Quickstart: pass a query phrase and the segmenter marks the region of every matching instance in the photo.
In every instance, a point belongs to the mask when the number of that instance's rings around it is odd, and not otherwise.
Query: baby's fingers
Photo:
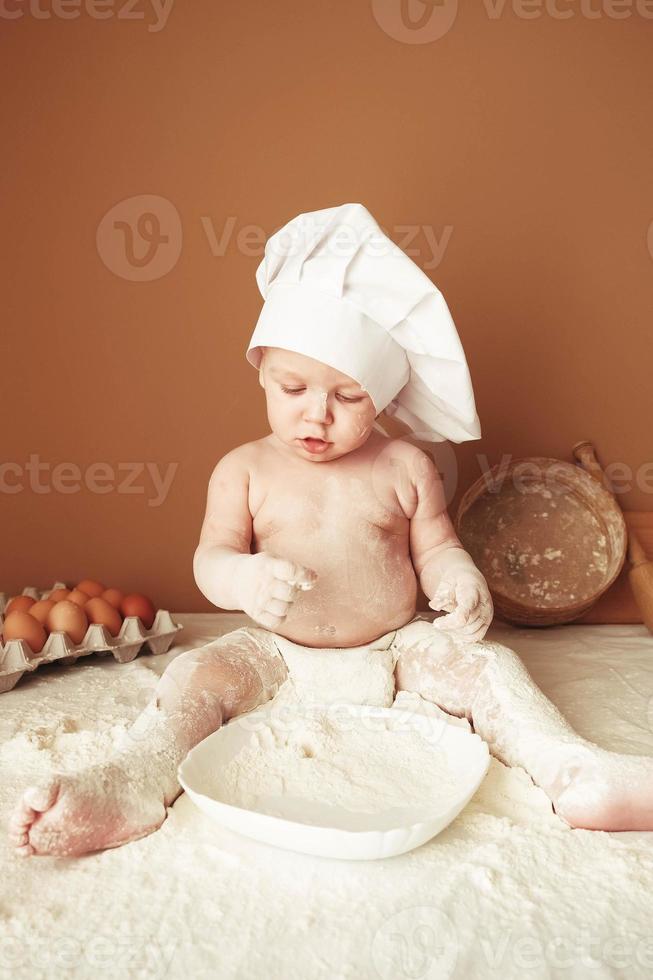
[[[483,638],[489,628],[490,624],[486,617],[482,616],[476,619],[466,627],[460,631],[460,635],[468,642],[480,642]]]
[[[492,622],[493,616],[493,608],[491,600],[487,601],[482,599],[476,611],[465,626],[458,631],[460,635],[470,642],[479,642],[484,637]]]
[[[458,608],[452,612],[444,616],[435,619],[432,625],[441,630],[451,632],[459,632],[465,635],[475,623],[481,619],[476,612],[470,614]]]
[[[267,614],[278,617],[282,619],[286,617],[291,603],[273,598],[269,598],[267,602],[264,610]]]
[[[446,633],[453,633],[470,642],[478,642],[485,634],[490,624],[482,617],[476,617],[463,623],[453,618],[456,614],[451,614],[434,621],[433,626]]]
[[[296,586],[305,591],[313,588],[318,576],[315,571],[300,564],[283,559],[276,559],[273,568],[274,577],[291,586]]]
[[[290,604],[270,597],[265,604],[265,608],[252,618],[265,628],[274,631],[279,628],[286,618]]]
[[[455,590],[453,586],[444,585],[438,588],[429,602],[429,606],[436,611],[444,610],[451,611],[455,603]]]
[[[441,629],[459,629],[468,624],[472,619],[476,618],[480,597],[478,591],[474,590],[457,590],[455,598],[455,607],[449,614],[434,621],[434,625]]]
[[[270,597],[287,603],[291,603],[295,600],[297,593],[297,586],[289,584],[289,583],[275,578],[272,583]]]
[[[432,624],[434,627],[444,631],[456,631],[461,629],[468,620],[461,614],[460,610],[456,609],[454,611],[435,619]]]

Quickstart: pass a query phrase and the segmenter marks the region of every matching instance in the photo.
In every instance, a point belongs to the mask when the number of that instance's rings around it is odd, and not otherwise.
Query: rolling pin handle
[[[584,440],[575,444],[572,451],[574,456],[583,468],[606,489],[613,492],[607,481],[607,477],[599,463],[593,446],[589,441]]]
[[[575,444],[572,450],[574,456],[583,468],[616,498],[614,491],[610,485],[607,476],[598,461],[593,445],[586,439]],[[647,555],[634,530],[629,527],[627,549],[628,559],[632,569],[647,563]]]
[[[632,530],[629,532],[628,543],[628,557],[632,568],[635,568],[648,562],[646,553],[638,538]]]

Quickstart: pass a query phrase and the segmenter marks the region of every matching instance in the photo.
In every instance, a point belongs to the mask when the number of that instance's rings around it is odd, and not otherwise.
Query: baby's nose
[[[308,421],[314,420],[319,421],[323,420],[329,416],[328,400],[326,391],[325,393],[317,393],[310,396],[306,410],[305,416]]]

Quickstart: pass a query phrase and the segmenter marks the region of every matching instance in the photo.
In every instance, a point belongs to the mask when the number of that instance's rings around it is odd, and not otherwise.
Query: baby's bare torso
[[[312,591],[299,592],[278,632],[293,642],[312,647],[348,647],[362,645],[406,624],[413,617],[416,605],[417,582],[409,551],[409,533],[412,496],[406,480],[406,454],[412,447],[374,433],[360,450],[330,462],[313,462],[295,458],[276,446],[274,435],[248,444],[250,468],[249,506],[253,521],[251,553],[264,552],[301,563],[317,572],[318,580]]]

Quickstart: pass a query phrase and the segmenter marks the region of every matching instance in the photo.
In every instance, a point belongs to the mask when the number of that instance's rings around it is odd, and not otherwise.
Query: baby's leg
[[[71,856],[115,846],[141,837],[157,829],[166,817],[166,807],[180,794],[176,769],[190,749],[232,717],[252,709],[273,697],[288,675],[285,665],[268,632],[259,628],[243,628],[175,658],[161,676],[152,701],[125,734],[124,742],[109,761],[75,773],[55,775],[45,782],[26,789],[10,820],[9,837],[21,855],[48,854]]]
[[[425,623],[417,623],[400,630],[396,642],[399,653],[395,671],[397,689],[417,692],[452,715],[466,717],[489,746],[492,754],[507,765],[523,767],[551,799],[558,815],[573,827],[606,830],[653,830],[653,757],[618,754],[602,749],[579,735],[536,685],[519,658],[513,651],[497,643],[487,642],[459,644]]]

